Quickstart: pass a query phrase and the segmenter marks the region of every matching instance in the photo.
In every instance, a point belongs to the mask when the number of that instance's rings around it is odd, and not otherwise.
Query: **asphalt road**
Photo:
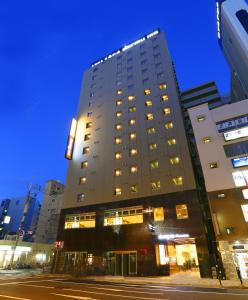
[[[4,279],[0,281],[0,299],[33,300],[48,300],[52,299],[59,300],[67,299],[96,300],[128,300],[132,299],[141,300],[152,300],[156,299],[167,300],[210,300],[248,300],[248,289],[216,289],[198,288],[178,286],[168,286],[132,284],[120,283],[89,281],[84,281],[55,278],[41,276],[33,278],[32,277],[26,278]]]

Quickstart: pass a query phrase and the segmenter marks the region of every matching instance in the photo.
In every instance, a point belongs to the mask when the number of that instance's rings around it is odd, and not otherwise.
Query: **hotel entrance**
[[[107,252],[106,257],[107,273],[110,275],[126,276],[137,275],[137,252],[135,251],[114,251],[112,252]]]

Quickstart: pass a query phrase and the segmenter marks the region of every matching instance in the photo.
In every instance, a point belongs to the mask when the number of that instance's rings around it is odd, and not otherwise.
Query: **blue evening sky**
[[[38,183],[43,185],[47,179],[56,179],[65,182],[67,164],[64,155],[70,121],[76,113],[83,71],[94,61],[122,46],[159,27],[166,33],[170,51],[175,64],[181,90],[212,80],[216,81],[221,93],[227,93],[229,89],[229,70],[217,42],[216,33],[215,0],[184,1],[180,0],[138,1],[100,1],[66,0],[21,1],[0,1],[0,99],[1,103],[0,116],[1,146],[0,151],[0,198],[24,195],[29,183]]]

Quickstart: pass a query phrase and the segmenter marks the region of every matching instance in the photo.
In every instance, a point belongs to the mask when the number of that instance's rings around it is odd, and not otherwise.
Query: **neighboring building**
[[[189,115],[193,128],[204,177],[207,192],[219,250],[221,254],[224,267],[225,267],[227,278],[237,278],[236,265],[240,268],[241,274],[243,278],[248,278],[248,202],[247,204],[248,196],[248,100],[244,100],[236,103],[229,104],[210,110],[207,104],[205,104],[189,109]]]
[[[56,240],[58,228],[59,219],[61,208],[63,197],[64,189],[64,185],[59,182],[55,180],[50,180],[46,182],[43,200],[40,213],[36,234],[35,238],[35,242],[40,243],[44,243],[53,244]]]
[[[217,6],[217,26],[219,43],[230,67],[231,73],[231,96],[233,102],[239,101],[248,98],[248,27],[248,3],[244,0],[217,0],[216,4]]]
[[[17,198],[4,199],[0,201],[0,223],[1,221],[0,228],[0,239],[11,239],[11,235],[14,239],[19,228],[20,228],[21,222],[24,212],[27,197],[15,197]],[[22,239],[25,241],[33,241],[33,237],[36,231],[39,214],[40,206],[39,202],[35,196],[30,196],[29,206],[27,211],[25,215],[24,221],[22,227],[23,232]]]
[[[64,242],[64,248],[57,260],[57,270],[65,272],[74,267],[79,268],[81,258],[87,258],[89,264],[98,263],[105,268],[105,273],[116,275],[139,275],[158,274],[169,263],[172,272],[199,266],[202,276],[209,276],[209,258],[205,232],[182,116],[179,99],[179,93],[173,65],[163,33],[158,30],[120,49],[92,65],[84,74],[77,119],[73,121],[68,142],[66,157],[71,159],[68,170],[59,230],[58,239]]]

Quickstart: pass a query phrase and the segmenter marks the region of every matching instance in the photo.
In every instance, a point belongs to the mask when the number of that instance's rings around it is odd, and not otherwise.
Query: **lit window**
[[[168,86],[164,83],[162,83],[159,85],[159,89],[162,90],[166,89],[167,87]]]
[[[146,102],[145,100],[145,105],[148,106],[152,106],[153,105],[152,100],[147,100]]]
[[[83,154],[88,154],[89,152],[89,147],[84,147],[83,150]]]
[[[79,182],[79,184],[85,184],[87,180],[86,177],[80,177]]]
[[[117,100],[116,102],[116,106],[119,106],[123,104],[123,101],[121,100]]]
[[[136,148],[132,148],[131,150],[130,148],[130,156],[134,156],[137,155],[137,149]]]
[[[115,158],[118,160],[122,158],[122,153],[120,152],[116,152],[115,154]]]
[[[223,193],[221,193],[216,196],[219,198],[225,198],[227,196]]]
[[[114,193],[114,195],[119,196],[120,196],[122,192],[121,188],[117,188],[119,187],[115,188]]]
[[[77,197],[77,202],[82,202],[85,198],[85,194],[81,193],[82,194],[78,194]]]
[[[212,141],[211,138],[212,137],[205,137],[201,140],[203,140],[203,143],[207,144],[205,143],[210,143]]]
[[[122,112],[121,111],[117,111],[119,112],[116,112],[116,117],[121,117],[122,116]]]
[[[248,204],[243,204],[245,205],[241,205],[242,211],[244,216],[245,222],[248,222]]]
[[[136,107],[134,105],[133,107],[129,107],[128,111],[131,113],[134,112],[136,112]]]
[[[175,164],[179,164],[180,160],[178,156],[174,156],[176,157],[172,157],[170,158],[170,162],[173,166]]]
[[[157,160],[155,161],[151,161],[150,164],[150,168],[153,169],[160,167],[159,166],[159,164]]]
[[[156,150],[157,148],[157,144],[155,143],[151,143],[153,144],[149,144],[149,149],[152,150]]]
[[[174,138],[170,138],[172,139],[168,139],[168,145],[175,145],[176,143],[176,139]]]
[[[115,130],[121,130],[122,128],[122,124],[116,124],[115,128],[117,129]]]
[[[133,193],[137,193],[138,191],[138,186],[136,185],[131,185],[130,188],[130,192]]]
[[[155,132],[155,128],[154,127],[151,127],[147,128],[147,133],[150,134],[154,134]]]
[[[134,119],[130,119],[129,122],[130,127],[131,126],[136,124],[136,120]]]
[[[88,166],[88,161],[83,161],[81,164],[81,168],[87,168]]]
[[[152,113],[148,113],[146,116],[146,119],[149,120],[153,120],[153,118],[154,118]]]
[[[122,143],[122,139],[120,137],[116,137],[115,140],[116,145],[117,144],[121,144]]]
[[[136,139],[136,133],[133,132],[129,134],[129,138],[132,140]]]
[[[244,199],[248,200],[248,189],[243,189],[242,191]]]
[[[218,166],[217,162],[213,162],[209,163],[209,165],[210,169],[218,168]]]
[[[153,211],[154,217],[154,221],[164,221],[164,208],[162,207],[156,207],[158,208],[154,208]]]
[[[87,129],[92,127],[92,122],[88,122],[87,124],[86,122],[86,127]]]
[[[161,185],[160,186],[160,181],[155,181],[157,182],[152,182],[151,185],[152,190],[155,191],[160,189]]]
[[[131,174],[136,173],[137,173],[138,169],[137,166],[134,165],[130,167],[130,173],[133,173]]]
[[[177,219],[187,219],[188,217],[188,212],[187,205],[185,204],[181,204],[183,205],[176,205],[176,211]]]
[[[109,210],[104,212],[104,226],[124,225],[133,224],[143,223],[143,209],[142,205],[137,207],[119,208],[120,209]]]
[[[135,96],[133,95],[129,95],[128,98],[129,101],[131,101],[135,100]]]
[[[95,226],[95,216],[96,216],[95,212],[87,212],[89,213],[84,213],[76,215],[66,215],[65,220],[65,224],[64,228],[66,229],[81,228],[94,228]]]
[[[90,140],[91,136],[91,134],[86,134],[84,137],[84,141]]]
[[[165,128],[168,129],[172,129],[173,127],[173,123],[172,122],[168,122],[165,124]]]
[[[123,94],[123,92],[120,88],[118,91],[117,89],[117,95],[119,95]]]
[[[172,181],[174,184],[175,185],[182,185],[183,184],[183,180],[182,176],[178,176],[180,177],[174,177],[172,180]]]
[[[164,94],[165,95],[161,95],[161,100],[163,101],[167,101],[168,99],[168,95]]]
[[[144,92],[145,95],[147,95],[151,94],[151,90],[149,89],[145,89]]]
[[[115,176],[121,176],[122,174],[122,173],[121,169],[116,169],[115,172]]]
[[[205,115],[200,115],[198,116],[197,117],[197,121],[200,122],[201,122],[205,120]]]
[[[169,112],[171,112],[169,107],[163,109],[164,115],[167,115],[171,113]]]

